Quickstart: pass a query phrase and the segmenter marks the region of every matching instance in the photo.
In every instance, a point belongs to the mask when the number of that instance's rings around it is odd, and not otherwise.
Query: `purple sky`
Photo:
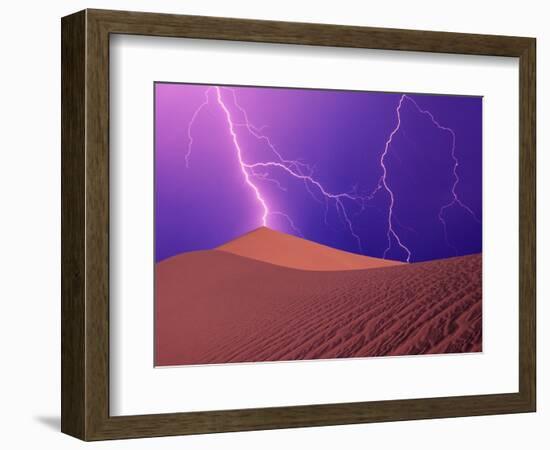
[[[298,89],[247,87],[224,87],[168,83],[155,83],[155,241],[157,261],[188,251],[211,249],[262,225],[264,216],[268,227],[350,252],[414,262],[480,252],[482,241],[482,98],[477,97]],[[453,159],[453,132],[455,147]]]

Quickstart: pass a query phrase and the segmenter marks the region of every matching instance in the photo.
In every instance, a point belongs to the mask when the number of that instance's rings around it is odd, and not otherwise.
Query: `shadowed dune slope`
[[[269,229],[265,227],[261,227],[217,248],[219,250],[257,260],[286,267],[304,270],[329,271],[353,270],[400,265],[402,262],[370,257],[343,251],[307,240]]]
[[[222,251],[214,250],[183,254],[156,264],[156,365],[172,365],[337,358],[438,353],[481,352],[482,331],[481,326],[481,254],[428,262],[373,269],[330,272],[296,270],[269,264]]]

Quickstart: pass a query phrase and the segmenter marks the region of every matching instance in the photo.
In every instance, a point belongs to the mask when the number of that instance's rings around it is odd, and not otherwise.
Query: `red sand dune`
[[[339,250],[310,241],[272,230],[265,227],[261,227],[217,248],[219,250],[261,261],[286,267],[304,270],[327,271],[352,270],[401,265],[401,262],[359,255]]]
[[[403,264],[390,267],[339,271],[308,271],[279,266],[218,250],[184,253],[156,265],[156,365],[176,365],[259,361],[272,361],[440,353],[481,352],[481,254],[413,264]]]

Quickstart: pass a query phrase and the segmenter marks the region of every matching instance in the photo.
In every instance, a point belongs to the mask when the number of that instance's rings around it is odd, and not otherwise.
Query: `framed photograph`
[[[87,10],[62,18],[62,432],[87,440],[129,438],[526,412],[536,409],[535,273],[535,38],[527,38],[97,10]]]

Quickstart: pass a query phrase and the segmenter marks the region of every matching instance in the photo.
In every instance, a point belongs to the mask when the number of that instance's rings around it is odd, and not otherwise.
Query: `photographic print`
[[[170,366],[482,352],[482,97],[470,96],[192,84],[158,81],[154,86],[155,166],[155,366]]]

